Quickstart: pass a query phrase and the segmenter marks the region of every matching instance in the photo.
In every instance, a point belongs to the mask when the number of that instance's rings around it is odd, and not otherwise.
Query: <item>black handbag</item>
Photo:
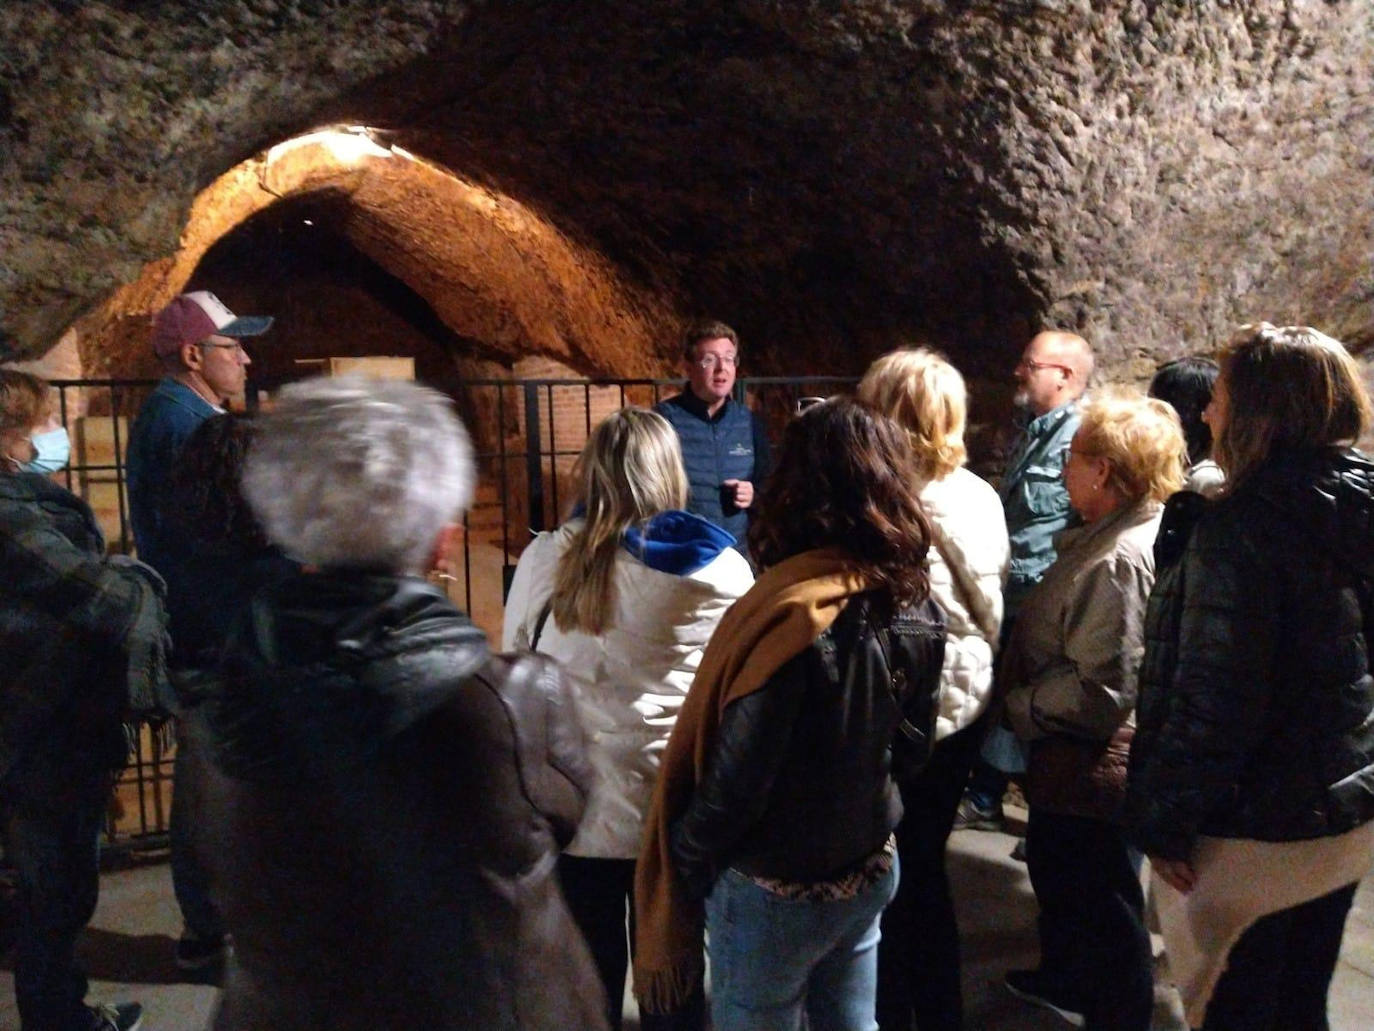
[[[888,673],[888,688],[900,717],[892,742],[892,773],[899,782],[915,777],[930,762],[935,746],[935,726],[940,694],[940,674],[943,657],[944,629],[938,606],[928,599],[920,608],[925,618],[919,618],[915,612],[899,613],[893,617],[895,623],[910,622],[913,632],[898,636],[918,638],[938,635],[938,647],[928,649],[923,663],[915,648],[894,646],[889,628],[882,620],[874,621],[871,610],[865,615],[878,641]]]

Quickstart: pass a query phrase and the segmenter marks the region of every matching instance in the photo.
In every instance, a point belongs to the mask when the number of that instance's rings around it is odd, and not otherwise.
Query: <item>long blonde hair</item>
[[[593,430],[579,458],[576,473],[586,517],[557,563],[552,598],[552,615],[560,630],[600,634],[609,627],[615,607],[614,571],[617,552],[626,529],[643,524],[658,513],[686,505],[688,485],[677,435],[665,418],[642,408],[627,407],[607,417]]]
[[[886,354],[872,363],[859,384],[857,396],[900,424],[907,432],[923,480],[941,479],[962,466],[967,458],[964,440],[967,412],[967,393],[962,375],[943,356],[928,348],[904,348]]]

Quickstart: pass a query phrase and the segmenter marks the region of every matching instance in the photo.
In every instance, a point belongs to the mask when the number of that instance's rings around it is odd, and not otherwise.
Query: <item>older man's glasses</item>
[[[205,348],[213,348],[230,350],[242,353],[246,353],[242,343],[237,341],[226,343],[203,341],[198,346]]]
[[[717,367],[724,368],[736,368],[737,358],[733,355],[712,355],[703,356],[695,360],[694,364],[704,370],[710,370]]]
[[[1018,363],[1018,368],[1023,368],[1031,372],[1037,372],[1043,369],[1057,369],[1063,371],[1068,374],[1072,374],[1073,370],[1067,365],[1060,363],[1054,363],[1040,362],[1024,358]]]

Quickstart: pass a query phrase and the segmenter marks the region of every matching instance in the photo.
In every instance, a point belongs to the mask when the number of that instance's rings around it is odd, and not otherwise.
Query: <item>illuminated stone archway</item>
[[[384,132],[355,126],[319,130],[281,142],[224,173],[195,198],[175,256],[145,265],[141,278],[118,289],[104,304],[78,321],[46,363],[65,374],[130,376],[154,372],[146,344],[150,316],[186,285],[213,244],[252,218],[283,202],[313,196],[330,198],[345,215],[340,230],[354,248],[412,289],[456,335],[483,342],[485,352],[511,362],[530,354],[544,355],[593,374],[634,376],[661,374],[672,360],[665,345],[679,319],[662,300],[624,283],[606,260],[567,236],[533,208],[388,143]]]

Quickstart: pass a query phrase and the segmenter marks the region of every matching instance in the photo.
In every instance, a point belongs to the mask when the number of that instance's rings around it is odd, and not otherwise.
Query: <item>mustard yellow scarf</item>
[[[649,1013],[669,1013],[681,1007],[703,975],[704,907],[690,898],[673,870],[669,850],[669,831],[674,822],[685,813],[711,754],[723,711],[728,704],[763,687],[778,669],[812,643],[834,622],[851,597],[870,588],[851,557],[838,549],[820,549],[796,555],[771,568],[725,614],[711,638],[666,747],[636,868],[635,889],[637,935],[633,986],[641,1007]]]

